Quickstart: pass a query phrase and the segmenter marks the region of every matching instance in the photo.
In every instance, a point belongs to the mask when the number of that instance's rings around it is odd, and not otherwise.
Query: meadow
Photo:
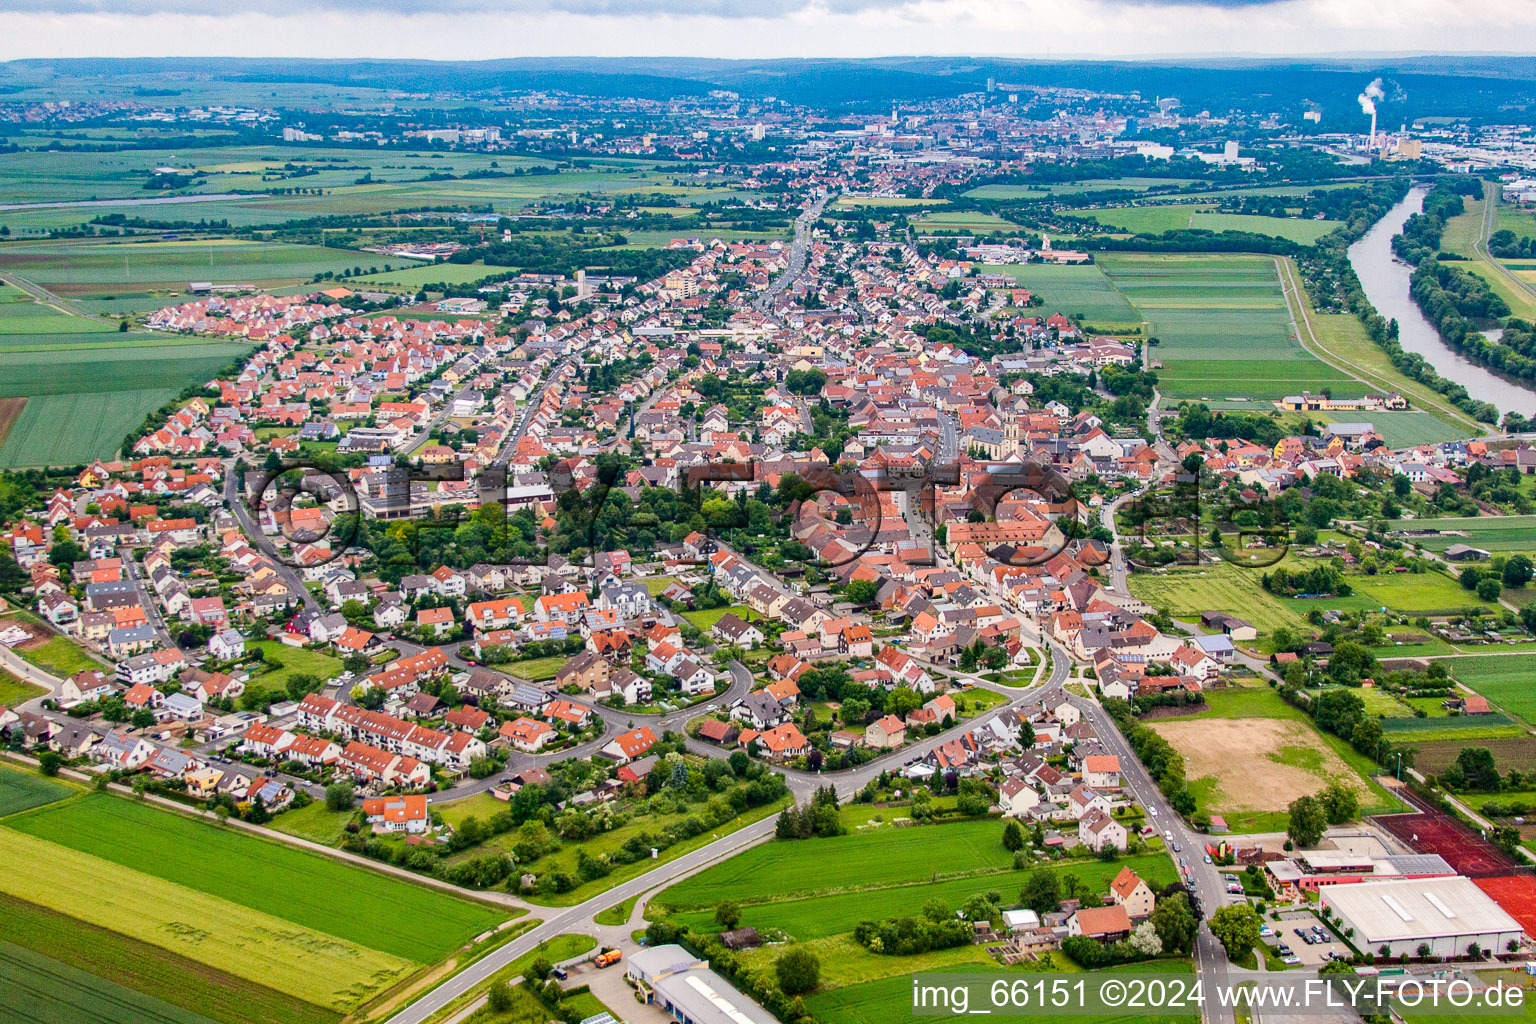
[[[1454,678],[1486,697],[1494,704],[1529,724],[1536,725],[1536,662],[1536,654],[1510,654],[1460,657],[1445,660]],[[1476,721],[1487,716],[1476,716],[1468,720]]]
[[[1150,357],[1164,364],[1159,373],[1161,392],[1170,398],[1243,396],[1265,400],[1329,386],[1338,395],[1363,393],[1363,385],[1348,374],[1316,359],[1297,341],[1273,258],[1263,256],[1152,255],[1114,254],[1100,260],[1111,281],[1152,325],[1150,333],[1161,341]]]
[[[115,324],[104,323],[71,314],[54,306],[36,301],[31,295],[9,284],[0,283],[0,345],[13,337],[29,338],[39,335],[72,334],[90,334],[117,330]]]
[[[426,285],[439,283],[456,284],[474,283],[492,275],[508,273],[508,267],[488,267],[482,264],[431,263],[422,265],[412,265],[402,269],[350,279],[346,282],[348,287],[361,289],[368,288],[413,291]]]
[[[42,809],[4,822],[8,830],[31,837],[61,858],[67,849],[161,881],[176,888],[246,907],[252,912],[334,936],[336,941],[376,950],[389,958],[430,963],[507,916],[497,910],[327,858],[145,805],[102,794],[90,794],[83,799]]]
[[[1222,563],[1208,566],[1133,573],[1129,578],[1129,586],[1135,596],[1178,619],[1197,621],[1201,612],[1212,609],[1241,609],[1241,615],[1264,635],[1280,627],[1301,628],[1305,626],[1304,616],[1291,607],[1291,603],[1269,593],[1262,588],[1260,572]]]
[[[1090,322],[1135,323],[1141,319],[1139,314],[1109,280],[1099,265],[1060,266],[1048,264],[983,265],[982,272],[1010,275],[1033,294],[1039,295],[1046,305],[1041,309],[1046,314],[1058,312],[1068,316],[1081,316]]]
[[[1411,531],[1432,530],[1440,533],[1405,538],[1408,542],[1438,554],[1454,544],[1460,543],[1498,553],[1536,553],[1536,515],[1521,516],[1496,516],[1461,518],[1439,518],[1390,521],[1389,529]]]
[[[46,689],[35,684],[27,682],[3,670],[0,670],[0,707],[12,707],[47,693]]]
[[[759,929],[778,928],[799,941],[824,938],[850,930],[859,921],[909,915],[932,898],[957,907],[975,894],[996,891],[1012,901],[1022,878],[1006,868],[938,882],[927,881],[789,900],[771,897],[762,902],[743,902],[741,924]],[[1156,888],[1176,880],[1172,862],[1163,854],[1149,854],[1107,863],[1095,860],[1067,863],[1056,869],[1058,874],[1072,874],[1089,890],[1103,891],[1122,867],[1129,866]],[[854,855],[870,837],[894,831],[911,838],[917,831],[932,828],[949,829],[954,825],[937,826],[882,826],[849,837],[847,857]],[[696,931],[716,930],[712,908],[678,914],[673,920]],[[672,894],[670,889],[657,898],[666,902]],[[1001,822],[992,822],[993,830],[1001,830]]]
[[[1383,437],[1390,448],[1402,448],[1472,436],[1472,431],[1449,424],[1426,411],[1414,410],[1389,410],[1349,413],[1334,413],[1312,414],[1318,422],[1370,422]]]
[[[67,1024],[87,1019],[95,1024],[181,1024],[211,1020],[234,1024],[335,1024],[340,1014],[166,950],[6,895],[0,898],[0,984],[30,986],[37,1020]],[[55,993],[68,995],[57,1010],[51,1004]]]
[[[892,1021],[905,1019],[913,1014],[913,974],[903,973],[871,981],[817,992],[806,998],[806,1007],[816,1018],[829,1024],[888,1024]],[[1195,1024],[1200,1015],[1154,1015],[1139,1013],[1118,1015],[1097,1014],[1092,1018],[1107,1024],[1142,1024],[1147,1021],[1162,1024]],[[1029,972],[1042,970],[1039,965],[1005,968],[989,960],[985,963],[949,965],[944,968],[945,973],[983,973],[989,975],[1018,975],[1026,978]],[[1113,969],[1106,973],[1189,973],[1188,964],[1173,961],[1155,961]],[[1028,1013],[1007,1013],[1007,1019],[1025,1024],[1043,1024],[1060,1020],[1060,1014]],[[986,1007],[972,1004],[971,1013],[982,1011]]]
[[[343,667],[340,659],[318,651],[292,647],[277,641],[256,641],[250,646],[262,652],[267,663],[278,666],[267,672],[253,677],[252,682],[272,690],[282,689],[293,674],[305,674],[321,680],[327,680],[341,673]]]
[[[722,898],[732,898],[748,903],[887,886],[927,882],[963,874],[1007,870],[1013,857],[1001,844],[1002,822],[988,820],[959,822],[914,828],[881,828],[853,835],[757,845],[664,891],[656,900],[674,910],[711,908]]]

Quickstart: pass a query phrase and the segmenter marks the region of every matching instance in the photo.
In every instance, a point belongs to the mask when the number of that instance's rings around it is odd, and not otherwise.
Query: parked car
[[[1298,965],[1302,962],[1299,957],[1293,954],[1292,955],[1282,956],[1281,958],[1281,962],[1287,965]]]
[[[558,979],[563,981],[568,979],[568,972],[565,968],[557,967],[552,968],[551,973]]]

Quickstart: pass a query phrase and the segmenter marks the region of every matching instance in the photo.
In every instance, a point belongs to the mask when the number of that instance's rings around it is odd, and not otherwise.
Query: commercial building
[[[1511,940],[1520,940],[1524,928],[1468,878],[1454,876],[1328,886],[1320,889],[1320,905],[1333,910],[1344,929],[1354,928],[1353,941],[1358,949],[1379,952],[1384,945],[1392,955],[1417,955],[1421,946],[1428,945],[1430,955],[1444,957],[1465,955],[1473,943],[1485,951],[1503,951]]]
[[[776,1024],[775,1018],[710,969],[708,961],[697,959],[680,945],[666,944],[637,952],[628,959],[627,975],[638,989],[682,1024]]]

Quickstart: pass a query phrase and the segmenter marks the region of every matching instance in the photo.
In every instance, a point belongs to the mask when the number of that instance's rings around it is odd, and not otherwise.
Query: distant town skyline
[[[866,57],[902,54],[968,54],[1023,57],[1302,56],[1345,53],[1536,53],[1536,6],[1522,0],[1215,0],[1205,3],[1111,0],[761,0],[536,0],[447,0],[430,13],[409,13],[398,0],[321,0],[301,5],[293,0],[259,0],[222,14],[218,5],[192,4],[185,0],[127,0],[107,6],[96,0],[0,0],[8,31],[0,35],[0,59],[135,56],[232,56],[472,59],[524,56]]]

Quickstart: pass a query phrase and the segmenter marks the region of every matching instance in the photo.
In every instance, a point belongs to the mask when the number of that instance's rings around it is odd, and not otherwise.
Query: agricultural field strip
[[[0,1020],[44,1024],[212,1024],[210,1019],[98,977],[40,953],[0,939]]]
[[[415,970],[410,961],[267,915],[235,903],[18,832],[6,836],[7,859],[0,867],[0,891],[44,904],[76,918],[170,950],[264,985],[277,980],[292,994],[321,1005],[347,1010]]]
[[[37,810],[3,822],[7,828],[185,886],[319,932],[334,932],[340,939],[418,963],[433,963],[452,949],[510,915],[499,910],[273,842],[217,827],[164,810],[103,794],[90,794],[82,799]],[[280,885],[252,884],[258,878],[282,879]],[[411,928],[401,928],[400,921],[414,921]]]

